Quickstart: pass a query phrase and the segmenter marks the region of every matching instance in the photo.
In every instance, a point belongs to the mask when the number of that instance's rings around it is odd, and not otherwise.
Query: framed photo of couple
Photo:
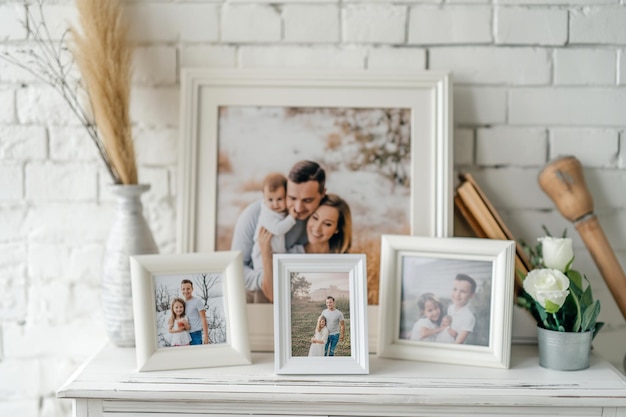
[[[369,360],[367,342],[367,315],[366,258],[364,254],[278,254],[273,257],[275,278],[274,295],[275,374],[367,374],[369,370]]]
[[[391,358],[501,368],[509,368],[510,361],[513,283],[515,245],[514,241],[470,238],[437,238],[385,235],[382,238],[381,281],[378,356]]]
[[[242,249],[239,224],[250,206],[267,207],[264,181],[270,173],[278,172],[287,178],[300,161],[311,161],[320,165],[325,173],[325,192],[339,197],[349,205],[352,229],[349,253],[364,253],[367,258],[368,303],[378,303],[380,240],[382,234],[406,234],[444,237],[452,234],[451,80],[447,73],[431,71],[416,73],[379,73],[367,71],[342,71],[212,70],[187,68],[182,73],[181,139],[179,156],[178,251],[183,252],[205,252]],[[252,350],[273,350],[272,305],[260,303],[262,290],[253,258],[254,230],[253,226],[243,240],[244,277],[246,284]],[[303,225],[301,237],[307,239],[308,233]],[[306,223],[310,217],[298,220]]]
[[[242,275],[241,254],[237,252],[217,252],[209,254],[192,253],[176,255],[136,255],[130,257],[137,366],[139,371],[195,368],[251,364],[245,297]]]

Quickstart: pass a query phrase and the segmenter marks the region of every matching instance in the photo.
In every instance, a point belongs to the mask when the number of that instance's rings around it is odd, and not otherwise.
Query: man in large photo
[[[288,214],[293,216],[296,220],[295,224],[285,235],[285,246],[287,250],[297,244],[304,245],[307,240],[305,225],[308,218],[318,207],[326,192],[325,183],[326,178],[324,169],[316,162],[304,160],[296,163],[291,169],[287,177],[287,185],[285,195]],[[245,286],[249,294],[248,302],[267,302],[272,299],[273,295],[268,293],[269,285],[264,285],[263,279],[264,275],[263,270],[258,268],[253,268],[252,253],[259,217],[261,213],[261,206],[265,202],[261,199],[250,204],[240,215],[235,226],[232,242],[231,249],[241,251],[243,257]]]

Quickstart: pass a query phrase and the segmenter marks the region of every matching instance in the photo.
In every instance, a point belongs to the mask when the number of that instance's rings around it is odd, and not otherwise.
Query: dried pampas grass
[[[73,43],[71,50],[82,76],[85,87],[89,95],[95,123],[100,134],[106,154],[111,165],[115,183],[137,184],[137,172],[129,112],[130,96],[130,86],[132,70],[132,49],[127,41],[128,26],[123,17],[120,0],[76,0],[81,31],[71,27]]]

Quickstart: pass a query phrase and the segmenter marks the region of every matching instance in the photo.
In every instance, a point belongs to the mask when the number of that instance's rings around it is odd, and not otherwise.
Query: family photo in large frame
[[[180,168],[178,248],[180,252],[226,250],[241,250],[242,246],[233,246],[238,221],[247,208],[264,199],[263,181],[269,174],[278,173],[288,177],[295,165],[304,160],[318,163],[325,171],[325,192],[343,199],[350,209],[352,232],[349,253],[367,253],[369,304],[378,303],[378,285],[380,237],[383,233],[401,233],[431,236],[446,236],[451,233],[452,221],[451,199],[452,193],[451,165],[449,76],[445,73],[429,72],[413,74],[379,74],[363,72],[316,73],[231,70],[227,71],[185,69],[183,73],[182,131]],[[271,324],[260,323],[250,328],[253,347],[271,351]],[[266,301],[271,291],[262,291],[259,279],[249,279],[248,272],[244,271],[249,303]],[[271,307],[249,304],[251,322],[260,317],[271,317]],[[244,248],[244,268],[252,268],[252,239],[247,236]]]

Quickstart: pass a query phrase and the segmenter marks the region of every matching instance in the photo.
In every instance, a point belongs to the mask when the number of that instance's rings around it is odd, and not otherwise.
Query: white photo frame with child
[[[130,257],[137,365],[139,371],[195,368],[249,364],[251,361],[240,252],[216,252],[208,254],[193,253],[174,255],[136,255]]]
[[[275,339],[274,362],[276,374],[367,374],[369,370],[367,311],[366,257],[362,254],[277,254],[273,256],[274,270],[274,335]]]
[[[453,220],[452,198],[453,192],[451,126],[452,90],[450,76],[446,72],[378,73],[370,71],[216,70],[187,68],[182,70],[181,91],[181,137],[179,153],[178,224],[178,252],[210,252],[216,250],[234,250],[231,245],[234,226],[243,209],[262,196],[260,182],[271,170],[286,174],[296,161],[306,159],[320,162],[328,172],[326,189],[347,199],[352,207],[354,236],[351,253],[366,253],[369,267],[368,276],[369,304],[378,302],[378,270],[381,234],[392,233],[444,237],[452,234]],[[248,307],[252,350],[273,351],[272,306],[249,302]],[[361,159],[350,153],[360,148],[361,157],[366,150],[357,143],[367,137],[381,152],[364,160],[373,161],[368,165],[347,167]],[[401,134],[397,144],[393,139],[396,129]]]
[[[435,238],[392,235],[384,235],[382,239],[381,281],[378,355],[382,357],[420,361],[503,368],[510,367],[511,333],[515,245],[514,241],[471,238]]]

